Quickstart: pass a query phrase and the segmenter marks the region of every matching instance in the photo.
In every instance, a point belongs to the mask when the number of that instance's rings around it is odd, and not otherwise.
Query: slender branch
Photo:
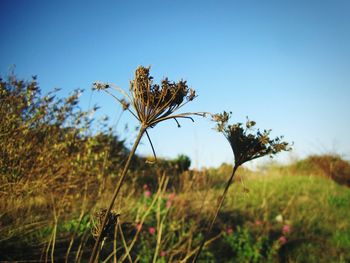
[[[123,105],[122,100],[117,97],[112,93],[107,90],[104,90],[104,91],[115,99],[121,104]],[[129,108],[125,109],[130,112],[136,119],[140,121],[140,120],[136,114],[131,110]]]
[[[154,147],[149,135],[147,130],[145,130],[146,135],[150,143],[152,150],[155,160],[156,163],[157,161],[157,157],[155,152]]]
[[[182,113],[174,115],[170,115],[165,117],[162,117],[153,121],[147,124],[150,126],[153,126],[162,121],[169,120],[167,119],[182,118],[188,118],[194,121],[193,118],[190,117],[190,115],[194,115],[204,117],[208,113],[204,112],[198,112],[190,113],[192,112],[188,112],[186,113]]]
[[[188,262],[188,261],[192,255],[194,255],[198,250],[198,248],[195,249],[191,252],[183,259],[179,262],[182,263],[184,263]],[[217,239],[221,236],[221,233],[216,236],[205,242],[205,245],[208,245]]]
[[[225,188],[217,206],[216,211],[213,217],[209,226],[206,231],[204,238],[201,243],[199,249],[194,258],[192,262],[193,263],[197,262],[197,261],[202,250],[204,246],[206,241],[209,237],[211,231],[213,227],[223,203],[226,196],[229,188],[233,180],[235,174],[239,166],[240,165],[235,165],[233,169],[232,173],[229,179],[226,184]]]
[[[102,239],[102,234],[107,222],[108,216],[112,209],[114,205],[116,199],[120,191],[126,176],[129,167],[131,162],[132,158],[134,155],[142,137],[146,130],[146,127],[142,126],[139,131],[138,135],[132,148],[129,154],[127,161],[121,174],[108,208],[105,215],[101,226],[101,230],[95,242],[95,244],[90,258],[89,263],[94,263],[96,258],[99,245]]]
[[[178,122],[176,118],[174,118],[174,119],[177,124],[178,128],[182,127],[181,126],[179,122]]]
[[[130,255],[126,241],[122,230],[121,224],[120,224],[118,220],[118,226],[121,234],[122,240],[123,245],[125,249],[127,257],[130,263],[132,263],[133,262]]]
[[[114,88],[121,93],[127,98],[128,98],[129,101],[131,101],[131,98],[127,92],[123,89],[116,85],[112,83],[108,83],[108,85]]]

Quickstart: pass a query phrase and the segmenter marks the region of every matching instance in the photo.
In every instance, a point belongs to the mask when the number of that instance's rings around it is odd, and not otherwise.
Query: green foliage
[[[349,206],[350,204],[350,194],[347,196],[336,196],[338,195],[333,196],[329,196],[328,201],[330,205],[335,207],[338,208],[344,208]]]
[[[282,225],[276,224],[276,219],[282,220],[282,224],[287,224],[292,225],[292,229],[290,233],[287,237],[287,242],[278,252],[279,258],[287,262],[338,262],[341,258],[346,259],[350,258],[348,251],[350,251],[346,238],[350,230],[350,222],[346,219],[350,217],[349,204],[345,205],[348,199],[350,192],[348,188],[338,185],[326,178],[300,176],[294,175],[288,176],[278,173],[274,175],[270,173],[269,175],[260,177],[255,176],[250,179],[245,179],[245,186],[238,186],[232,194],[225,206],[225,210],[235,209],[245,212],[245,223],[254,222],[257,218],[263,221],[264,226],[269,228],[273,237],[278,238],[281,234]],[[249,193],[243,190],[245,187],[249,189]]]
[[[79,236],[83,235],[87,230],[91,231],[91,226],[92,226],[89,215],[85,215],[81,220],[74,218],[70,220],[63,222],[59,227],[59,232],[66,232],[78,235]]]
[[[225,262],[249,262],[253,263],[262,262],[271,262],[276,255],[279,248],[278,242],[271,243],[269,240],[267,235],[255,235],[250,232],[248,228],[242,228],[238,226],[233,233],[225,233],[223,237],[223,244],[229,247],[229,252],[224,256],[229,257],[225,259]]]
[[[176,159],[173,162],[175,166],[180,173],[189,170],[191,164],[191,160],[188,156],[181,154],[182,155],[178,155]]]
[[[345,250],[350,248],[350,229],[345,230],[341,229],[342,230],[336,230],[334,234],[333,235],[333,240],[332,240],[335,245],[336,243],[336,246]]]

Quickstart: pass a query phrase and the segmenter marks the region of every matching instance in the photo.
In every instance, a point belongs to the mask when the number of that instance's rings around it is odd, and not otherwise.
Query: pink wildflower
[[[227,228],[226,232],[229,236],[230,235],[233,233],[233,230],[230,226],[229,228]]]
[[[176,194],[175,193],[171,193],[170,195],[169,193],[168,199],[169,201],[173,201],[176,196]]]
[[[144,184],[143,187],[144,190],[147,190],[148,189],[148,185],[146,184]]]
[[[262,225],[262,221],[258,220],[256,220],[255,223],[255,225],[259,226]]]
[[[166,203],[166,208],[169,209],[171,207],[172,203],[169,199]]]
[[[148,198],[151,196],[151,191],[147,190],[144,192],[144,196]]]
[[[291,227],[288,225],[284,225],[282,229],[282,233],[285,234],[287,234],[291,232]]]
[[[287,238],[285,236],[281,236],[278,240],[281,245],[283,245],[287,242]]]
[[[142,228],[142,224],[139,223],[136,225],[136,228],[139,232]]]
[[[165,257],[166,256],[166,252],[165,251],[161,251],[160,254],[161,257]]]
[[[154,235],[156,230],[155,229],[154,227],[150,227],[148,230],[151,235]]]

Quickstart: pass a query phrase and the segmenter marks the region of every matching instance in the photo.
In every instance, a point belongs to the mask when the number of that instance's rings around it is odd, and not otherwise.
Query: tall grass
[[[288,175],[278,172],[263,174],[256,172],[245,178],[244,185],[237,181],[236,186],[229,191],[225,202],[199,260],[210,262],[233,262],[239,259],[243,261],[268,262],[346,262],[350,259],[350,247],[349,236],[350,231],[349,214],[350,190],[344,186],[340,186],[326,178]],[[142,192],[133,194],[124,193],[116,213],[122,213],[129,216],[118,219],[117,239],[114,238],[114,227],[104,243],[100,256],[102,261],[115,257],[119,263],[121,259],[144,262],[177,262],[189,259],[197,252],[202,236],[197,234],[206,231],[204,223],[208,220],[206,215],[214,213],[212,204],[223,189],[213,189],[208,185],[180,191],[169,191],[169,184],[165,187],[169,177],[160,176],[161,189],[145,188]],[[20,227],[23,223],[19,220],[7,224],[8,230],[12,230],[13,237],[2,242],[2,247],[7,248],[1,252],[7,260],[40,258],[40,247],[44,247],[53,230],[56,229],[56,248],[53,254],[49,253],[49,258],[53,255],[58,262],[66,253],[71,235],[75,232],[75,241],[71,249],[68,262],[74,261],[75,254],[79,249],[79,244],[84,241],[84,235],[91,236],[92,226],[88,217],[82,221],[75,213],[67,215],[51,227],[50,211],[46,210],[48,219],[47,223],[37,222]],[[43,213],[32,204],[26,204],[33,217]],[[87,260],[90,240],[85,244],[85,248],[81,259]],[[288,224],[290,231],[283,234],[283,229]],[[16,249],[11,257],[10,249]],[[31,250],[32,255],[24,253]],[[38,248],[33,244],[42,244]],[[76,210],[82,209],[77,204]],[[285,236],[285,241],[279,241]]]

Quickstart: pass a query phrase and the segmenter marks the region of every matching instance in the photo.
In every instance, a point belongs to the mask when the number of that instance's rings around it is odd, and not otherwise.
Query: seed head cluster
[[[103,220],[106,215],[107,209],[102,209],[102,210],[96,213],[94,220],[94,225],[92,229],[92,235],[96,238],[101,234],[103,238],[105,237],[109,237],[113,236],[114,232],[117,222],[118,218],[120,215],[113,211],[108,213],[107,218],[107,222],[102,231],[102,224]]]
[[[238,123],[230,125],[228,122],[230,118],[231,113],[224,112],[222,113],[213,115],[213,119],[217,124],[216,129],[224,134],[231,146],[234,154],[235,160],[235,165],[238,166],[248,161],[268,155],[272,157],[274,155],[282,151],[288,151],[291,149],[289,144],[283,140],[282,136],[271,139],[270,136],[271,130],[266,130],[262,131],[254,129],[256,122],[247,119],[245,126],[243,123]]]
[[[164,120],[180,118],[191,118],[190,115],[198,115],[202,116],[205,114],[199,113],[192,113],[172,114],[188,102],[193,100],[196,96],[195,90],[188,87],[186,81],[182,80],[177,82],[169,81],[168,78],[163,79],[160,84],[153,84],[153,78],[150,74],[150,67],[139,66],[136,70],[134,78],[130,83],[130,94],[111,84],[94,83],[95,89],[100,90],[104,90],[118,100],[126,110],[125,104],[126,106],[132,105],[132,113],[144,127],[153,127],[158,123]],[[128,99],[128,102],[118,98],[107,90],[112,87],[114,87]]]

